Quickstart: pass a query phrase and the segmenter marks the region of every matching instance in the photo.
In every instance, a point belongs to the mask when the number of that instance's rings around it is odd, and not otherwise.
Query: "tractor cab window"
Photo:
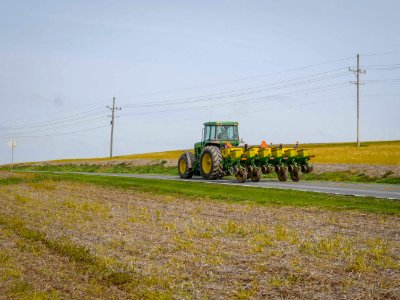
[[[204,136],[204,140],[206,141],[209,140],[213,140],[217,139],[215,137],[215,128],[216,130],[215,126],[205,126]]]
[[[226,125],[207,125],[209,126],[205,126],[204,135],[204,141],[217,140],[235,141],[239,140],[238,130],[238,126]]]
[[[218,140],[237,140],[239,139],[238,134],[238,130],[237,126],[231,126],[225,125],[227,126],[217,126],[217,130],[216,131]]]

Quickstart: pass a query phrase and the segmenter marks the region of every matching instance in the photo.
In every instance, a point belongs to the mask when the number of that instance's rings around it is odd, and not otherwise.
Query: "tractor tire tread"
[[[191,161],[191,165],[193,166],[195,159],[193,154],[189,152],[189,158],[186,153],[182,154],[178,160],[178,171],[180,178],[185,179],[189,179],[193,177],[194,172],[193,167],[192,168],[188,168],[189,163],[189,159]],[[180,162],[183,158],[186,162],[186,169],[184,173],[181,173],[179,168]]]
[[[223,172],[222,161],[222,157],[221,150],[216,146],[205,146],[202,151],[200,158],[200,171],[203,178],[203,179],[208,180],[213,180],[222,178],[224,173]],[[207,151],[210,155],[212,160],[212,170],[207,174],[204,173],[201,166],[203,164],[201,163],[204,153],[206,153]]]

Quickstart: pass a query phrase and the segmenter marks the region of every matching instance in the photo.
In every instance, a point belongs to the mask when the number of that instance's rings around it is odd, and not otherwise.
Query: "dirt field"
[[[52,180],[38,181],[22,179],[0,186],[0,298],[22,297],[82,299],[86,297],[106,299],[157,298],[269,299],[368,299],[400,299],[400,219],[393,216],[285,207],[223,203],[215,201],[204,201],[111,188],[106,188],[93,185]],[[9,178],[9,173],[0,173],[2,178]],[[17,175],[29,179],[35,175]]]

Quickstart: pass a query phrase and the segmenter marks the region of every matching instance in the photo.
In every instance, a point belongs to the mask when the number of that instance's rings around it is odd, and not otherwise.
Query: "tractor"
[[[194,175],[201,176],[206,180],[211,180],[220,179],[225,176],[234,175],[238,182],[244,183],[248,179],[254,182],[260,181],[262,174],[276,173],[280,181],[286,181],[290,175],[292,181],[300,181],[300,173],[308,173],[312,171],[313,167],[309,162],[311,157],[306,149],[276,147],[272,148],[264,141],[258,146],[249,146],[239,139],[238,126],[238,122],[206,122],[203,129],[202,140],[194,144],[194,152],[188,151],[183,152],[178,160],[178,171],[180,178],[189,179]]]

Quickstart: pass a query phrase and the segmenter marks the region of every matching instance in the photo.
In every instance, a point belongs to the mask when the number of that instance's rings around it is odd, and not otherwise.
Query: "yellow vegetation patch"
[[[355,144],[327,145],[310,145],[309,149],[312,154],[315,154],[315,158],[311,161],[318,163],[330,163],[353,164],[391,165],[400,165],[400,141],[393,142],[365,143],[360,147],[356,147]]]

